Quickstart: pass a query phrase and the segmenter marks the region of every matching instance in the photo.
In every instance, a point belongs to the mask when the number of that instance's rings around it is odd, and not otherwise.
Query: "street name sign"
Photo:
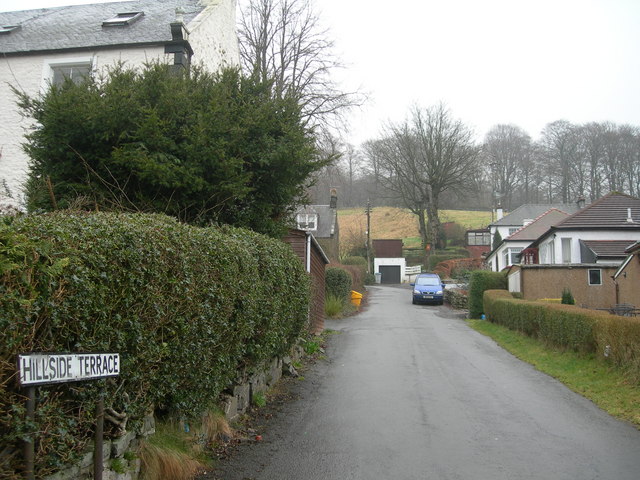
[[[39,354],[18,355],[19,380],[22,387],[87,380],[119,376],[120,371],[120,361],[119,354],[115,353],[54,354]]]

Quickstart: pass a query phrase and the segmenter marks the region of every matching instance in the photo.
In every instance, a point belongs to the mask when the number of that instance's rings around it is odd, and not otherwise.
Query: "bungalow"
[[[491,241],[491,252],[495,251],[500,245],[494,242],[498,233],[500,240],[506,239],[515,233],[523,227],[529,224],[546,212],[552,209],[558,210],[567,214],[572,214],[576,212],[585,205],[583,200],[579,200],[578,204],[526,204],[522,205],[507,215],[503,216],[501,207],[497,211],[497,220],[489,225],[489,229]],[[494,255],[486,261],[491,270],[498,271],[513,263],[512,262],[500,263],[499,258]],[[513,250],[513,259],[517,258],[516,254],[520,253]],[[519,248],[514,246],[514,249]]]
[[[522,252],[524,263],[511,268],[508,275],[510,291],[521,292],[525,299],[558,298],[565,287],[571,290],[577,304],[592,308],[610,308],[617,303],[615,284],[612,280],[633,245],[640,239],[640,199],[618,193],[610,193],[551,227]]]
[[[115,2],[20,11],[0,12],[0,152],[0,182],[4,188],[0,193],[0,202],[16,205],[22,204],[22,187],[28,174],[29,160],[21,145],[24,141],[24,135],[33,125],[21,115],[12,86],[32,96],[44,91],[50,84],[62,82],[66,78],[77,80],[120,62],[135,66],[156,60],[173,64],[178,68],[188,68],[191,61],[199,63],[212,72],[224,65],[239,65],[239,49],[235,26],[235,0],[135,0],[124,2]]]
[[[521,263],[522,257],[522,252],[533,242],[544,233],[553,225],[559,222],[569,216],[568,214],[555,208],[551,208],[532,221],[521,228],[503,240],[487,257],[486,261],[497,271],[501,270],[512,265]]]

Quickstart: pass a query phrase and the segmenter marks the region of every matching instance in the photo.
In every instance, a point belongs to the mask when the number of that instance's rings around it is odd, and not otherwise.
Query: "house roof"
[[[610,258],[622,258],[626,257],[626,251],[633,243],[633,241],[625,240],[621,241],[619,240],[611,241],[581,240],[581,243],[591,250],[599,259]]]
[[[578,206],[573,204],[523,204],[501,219],[489,224],[492,226],[522,226],[525,220],[538,218],[541,215],[551,209],[555,209],[568,214],[572,214],[578,211]]]
[[[640,229],[640,199],[625,194],[613,192],[599,199],[590,205],[573,214],[555,226],[555,229],[610,229],[621,230],[631,229],[633,230]],[[629,208],[631,213],[631,223],[628,219]]]
[[[555,208],[551,208],[539,216],[531,223],[523,227],[505,239],[505,241],[534,241],[544,233],[552,226],[567,218],[569,214]]]
[[[328,205],[309,205],[297,210],[296,214],[318,214],[317,229],[314,233],[315,238],[330,238],[336,233],[337,215],[337,211]]]
[[[0,34],[0,54],[14,55],[65,50],[83,50],[110,47],[119,47],[135,45],[157,45],[172,41],[169,24],[176,21],[176,8],[180,7],[184,12],[184,22],[187,26],[206,7],[197,0],[134,0],[130,1],[60,7],[10,12],[0,12],[0,25],[16,25],[20,27],[8,33]],[[120,13],[143,12],[144,15],[129,25],[103,27],[103,22],[120,14]]]

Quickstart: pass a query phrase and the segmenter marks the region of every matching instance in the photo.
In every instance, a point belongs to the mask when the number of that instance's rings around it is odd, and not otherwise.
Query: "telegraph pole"
[[[370,221],[371,207],[370,200],[368,199],[366,208],[365,212],[367,216],[367,220],[366,243],[367,265],[367,273],[371,273],[370,248]]]

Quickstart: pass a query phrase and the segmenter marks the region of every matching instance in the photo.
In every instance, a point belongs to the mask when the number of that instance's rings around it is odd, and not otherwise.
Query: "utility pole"
[[[370,200],[368,199],[366,208],[365,212],[367,216],[367,220],[366,243],[367,265],[367,273],[371,273],[370,247],[370,227],[371,207]]]

